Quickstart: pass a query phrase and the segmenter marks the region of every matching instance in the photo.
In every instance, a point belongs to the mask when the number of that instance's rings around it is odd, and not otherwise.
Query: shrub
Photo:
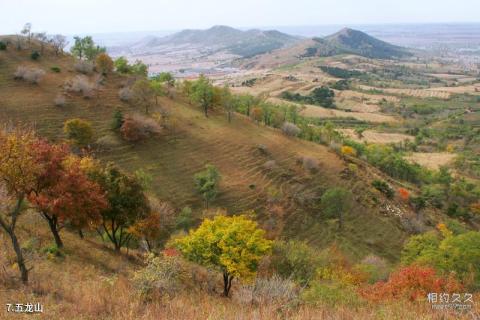
[[[344,156],[356,156],[357,153],[355,149],[352,147],[344,145],[344,146],[341,147],[341,154]]]
[[[331,307],[341,306],[356,307],[362,304],[362,300],[353,287],[349,286],[344,286],[338,283],[328,283],[316,281],[311,284],[311,286],[302,293],[301,298],[306,303],[310,305],[318,306],[325,304]]]
[[[378,190],[388,196],[386,197],[392,199],[395,193],[393,189],[391,188],[389,184],[384,181],[380,180],[375,180],[372,182],[372,186]]]
[[[7,49],[7,44],[5,42],[1,41],[0,42],[0,50],[2,50],[2,51]]]
[[[421,299],[425,299],[428,293],[436,293],[440,292],[445,293],[461,292],[462,288],[461,284],[456,280],[452,274],[447,278],[438,276],[436,270],[430,267],[412,265],[400,269],[391,274],[387,282],[381,282],[361,288],[358,292],[366,299],[372,301],[381,301],[390,300],[407,299],[411,301],[415,301]]]
[[[72,119],[66,121],[64,125],[64,131],[68,139],[72,141],[72,143],[80,147],[87,146],[93,142],[93,135],[94,135],[92,126],[90,122],[80,119],[76,118]]]
[[[35,68],[29,68],[22,66],[19,66],[14,74],[15,79],[23,80],[33,84],[38,84],[42,78],[45,74],[45,71],[41,69]]]
[[[158,123],[154,120],[140,115],[131,115],[126,117],[120,129],[122,136],[126,141],[133,142],[137,142],[145,140],[157,134],[161,133],[161,128]]]
[[[66,102],[66,99],[64,95],[59,94],[59,96],[58,94],[54,100],[55,107],[56,106],[61,107],[65,106]]]
[[[104,53],[100,53],[96,58],[96,67],[97,71],[105,75],[112,72],[113,71],[114,65],[113,61],[108,54]]]
[[[32,60],[38,60],[40,58],[40,54],[39,52],[35,50],[34,52],[33,50],[30,56]]]
[[[386,260],[377,256],[373,255],[368,255],[359,264],[355,266],[356,269],[368,275],[368,279],[367,279],[369,283],[374,283],[378,281],[382,281],[387,280],[389,273],[389,269]]]
[[[76,76],[71,82],[70,86],[68,90],[82,94],[84,98],[92,98],[94,95],[95,85],[91,82],[90,82],[88,78],[84,76]]]
[[[136,287],[144,298],[149,299],[155,294],[162,295],[172,296],[174,295],[184,288],[183,282],[186,277],[186,270],[179,257],[175,256],[162,256],[156,257],[152,254],[147,257],[147,263],[146,267],[136,272],[133,277],[133,282]]]
[[[94,65],[90,62],[82,60],[80,60],[76,62],[74,66],[75,71],[76,71],[83,74],[90,74],[92,73],[94,69]]]
[[[297,136],[301,132],[300,128],[295,125],[295,124],[289,122],[285,122],[282,126],[282,128],[281,129],[284,134],[291,137]]]
[[[112,123],[112,128],[113,130],[117,130],[121,128],[124,122],[124,117],[123,113],[119,110],[118,110],[114,113]]]
[[[306,171],[313,172],[317,172],[319,168],[319,163],[317,159],[310,157],[304,156],[302,160],[302,163],[303,167]]]
[[[408,201],[410,198],[410,193],[407,189],[403,188],[399,188],[398,191],[398,193],[400,197],[403,201]]]
[[[52,66],[50,69],[52,72],[59,73],[61,72],[61,68],[57,66]]]
[[[285,278],[291,279],[296,281],[302,285],[306,285],[315,275],[316,269],[323,264],[322,257],[312,248],[305,243],[293,240],[287,242],[281,241],[276,241],[273,246],[270,265],[274,272]]]
[[[120,100],[125,101],[127,101],[126,102],[131,100],[133,95],[132,91],[130,87],[126,87],[119,90],[119,96]]]

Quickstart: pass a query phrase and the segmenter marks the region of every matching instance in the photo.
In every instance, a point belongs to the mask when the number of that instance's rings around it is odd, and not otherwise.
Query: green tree
[[[227,114],[227,118],[229,123],[231,122],[233,112],[235,111],[235,107],[233,101],[233,97],[231,92],[230,89],[226,83],[222,89],[221,88],[220,95],[220,101],[221,105]]]
[[[193,82],[191,89],[191,98],[194,102],[199,104],[202,108],[206,117],[208,117],[208,110],[212,107],[214,99],[214,92],[213,87],[210,83],[209,79],[202,74],[199,79]]]
[[[208,208],[210,203],[216,196],[218,192],[218,186],[220,178],[220,174],[215,166],[207,164],[204,171],[197,173],[194,177],[195,185],[197,190],[203,197],[205,201],[206,208]]]
[[[188,231],[191,226],[192,226],[194,222],[193,213],[192,209],[189,207],[184,207],[179,214],[176,219],[176,224],[175,222],[176,229],[187,231]]]
[[[150,86],[154,94],[155,98],[155,104],[158,105],[158,97],[160,96],[164,96],[165,94],[165,90],[162,82],[159,81],[155,79],[154,79],[150,81]]]
[[[72,54],[79,59],[83,59],[85,58],[90,61],[95,60],[96,56],[101,53],[105,53],[107,48],[96,45],[91,36],[87,36],[82,38],[77,35],[74,39],[74,44],[71,49]]]
[[[213,220],[205,219],[198,229],[190,232],[188,236],[176,240],[175,243],[177,247],[187,259],[207,267],[212,267],[217,269],[223,273],[224,286],[223,291],[224,296],[228,297],[234,277],[246,280],[251,280],[255,277],[258,266],[263,256],[269,253],[272,245],[272,241],[265,239],[265,231],[258,228],[258,224],[254,221],[250,220],[246,215],[241,215],[228,217],[223,215],[218,215]]]
[[[101,224],[104,231],[108,238],[113,244],[116,251],[120,252],[121,248],[129,242],[132,236],[128,231],[129,228],[139,221],[146,218],[150,211],[148,200],[144,193],[143,185],[134,177],[127,175],[111,164],[109,164],[104,168],[98,168],[91,174],[94,181],[98,183],[106,193],[107,200],[109,207],[101,212],[102,220]]]
[[[339,187],[327,190],[322,196],[321,199],[321,203],[324,211],[327,217],[334,217],[338,219],[338,226],[341,231],[343,224],[343,218],[345,214],[349,213],[352,207],[352,196],[349,190]]]
[[[64,132],[69,140],[75,145],[79,147],[85,147],[93,143],[94,132],[91,123],[85,120],[76,118],[72,119],[66,121],[64,125]]]
[[[114,66],[117,72],[121,73],[126,74],[130,73],[130,67],[128,63],[128,60],[122,56],[121,56],[114,61]]]

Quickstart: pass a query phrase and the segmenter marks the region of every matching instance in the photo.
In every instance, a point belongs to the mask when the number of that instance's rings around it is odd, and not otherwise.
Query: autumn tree
[[[213,165],[207,164],[204,171],[197,173],[194,177],[195,184],[197,191],[201,194],[204,199],[206,208],[208,209],[210,201],[212,201],[216,196],[218,192],[218,186],[220,178],[220,175],[217,168]]]
[[[204,112],[205,117],[208,117],[208,110],[212,107],[214,98],[214,92],[213,87],[210,83],[209,79],[202,74],[197,81],[193,82],[191,89],[191,99],[196,103],[200,105]]]
[[[101,226],[104,232],[113,245],[116,251],[120,252],[121,248],[129,242],[132,236],[128,231],[129,228],[139,221],[146,218],[150,212],[150,208],[142,186],[133,176],[127,175],[111,164],[109,164],[104,168],[100,168],[92,174],[93,180],[97,182],[106,193],[108,208],[101,211]]]
[[[91,123],[85,120],[75,118],[66,121],[64,125],[64,132],[69,140],[76,146],[81,147],[85,147],[93,143],[94,132]]]
[[[35,141],[35,135],[30,131],[15,130],[9,131],[3,128],[0,132],[0,226],[10,238],[16,255],[17,264],[21,277],[22,281],[25,285],[28,281],[28,272],[23,255],[22,249],[16,234],[16,228],[18,220],[25,207],[25,201],[27,197],[32,191],[35,185],[35,178],[42,168],[37,164],[31,150],[32,145]]]
[[[189,235],[175,241],[175,245],[187,259],[207,267],[212,267],[223,273],[223,295],[228,298],[234,277],[246,280],[251,280],[255,277],[257,269],[262,258],[271,251],[272,241],[266,239],[264,230],[260,229],[255,221],[249,219],[248,215],[241,215],[228,217],[223,215],[218,215],[212,219],[205,219],[198,229],[190,232]]]
[[[139,239],[143,239],[149,252],[151,252],[163,242],[167,239],[174,226],[175,218],[175,210],[168,202],[151,201],[150,204],[151,210],[146,217],[136,222],[128,231]]]
[[[82,169],[81,164],[81,159],[73,157],[70,153],[67,146],[50,144],[44,140],[39,140],[33,146],[36,161],[42,168],[42,172],[37,178],[34,192],[29,195],[28,199],[48,223],[58,249],[63,247],[63,242],[60,236],[60,231],[66,221],[70,222],[73,227],[80,231],[84,228],[96,224],[100,219],[100,212],[107,207],[106,199],[99,185],[89,179]]]
[[[113,61],[109,55],[105,53],[99,53],[95,60],[96,64],[96,68],[98,72],[103,73],[101,74],[106,75],[112,72],[114,67]]]
[[[321,197],[321,203],[323,210],[327,217],[333,217],[338,219],[338,225],[340,231],[343,227],[343,216],[349,213],[352,207],[352,194],[347,190],[338,186],[337,188],[328,189]]]
[[[145,113],[148,114],[152,99],[155,97],[155,92],[152,88],[148,80],[144,79],[141,79],[136,81],[132,88],[132,101],[139,107],[145,109]]]

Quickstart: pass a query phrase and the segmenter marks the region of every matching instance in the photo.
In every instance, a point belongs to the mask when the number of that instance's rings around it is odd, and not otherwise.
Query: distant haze
[[[119,0],[0,0],[0,10],[3,14],[0,26],[0,34],[11,34],[19,31],[25,22],[31,22],[35,30],[53,33],[74,34],[149,31],[169,31],[190,28],[207,28],[213,25],[228,25],[239,28],[245,28],[263,26],[298,26],[378,24],[454,22],[480,22],[480,2],[476,0],[458,0],[453,2],[441,0],[408,0],[396,1],[374,0],[339,0],[335,1],[311,0],[244,0],[240,1],[210,0],[137,0],[133,1]]]

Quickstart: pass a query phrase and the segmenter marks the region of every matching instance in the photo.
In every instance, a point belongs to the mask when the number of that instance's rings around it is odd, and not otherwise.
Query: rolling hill
[[[257,125],[239,114],[231,125],[220,111],[205,120],[199,108],[191,105],[179,95],[173,100],[166,97],[159,99],[159,105],[152,112],[166,111],[178,120],[177,128],[174,134],[167,129],[162,136],[139,144],[126,143],[111,128],[111,122],[116,109],[129,114],[143,112],[130,104],[120,101],[118,91],[127,80],[125,76],[114,74],[109,75],[96,91],[93,98],[85,99],[77,94],[64,91],[64,84],[77,75],[73,67],[74,61],[70,56],[55,57],[46,55],[38,61],[31,61],[28,51],[7,50],[0,56],[0,122],[29,123],[34,124],[39,134],[55,141],[64,139],[62,128],[65,121],[72,118],[82,118],[93,123],[97,140],[94,151],[97,157],[104,161],[112,161],[129,172],[141,169],[153,176],[152,190],[158,198],[172,203],[177,209],[190,205],[199,219],[203,208],[203,201],[194,189],[193,176],[208,163],[217,166],[222,176],[220,193],[213,205],[235,213],[247,210],[255,210],[261,223],[274,237],[303,239],[319,249],[334,243],[357,259],[369,253],[374,253],[395,261],[408,234],[408,216],[413,215],[410,209],[385,198],[370,187],[370,182],[380,174],[365,167],[356,174],[346,174],[346,165],[341,158],[324,146],[284,136],[280,131]],[[355,191],[355,212],[345,217],[345,232],[338,234],[336,224],[328,223],[320,214],[319,199],[326,189],[340,185]],[[46,71],[45,76],[37,86],[14,79],[13,74],[19,65],[40,68]],[[310,157],[319,161],[319,170],[315,173],[306,172],[299,161],[303,157]],[[59,93],[65,94],[67,102],[64,107],[55,107],[54,100]],[[397,205],[404,216],[400,217],[384,209]],[[273,160],[276,166],[268,170],[264,164]],[[280,200],[271,202],[272,193],[280,195]],[[60,73],[50,71],[52,66],[60,68]],[[91,80],[95,78],[94,74],[89,76]]]
[[[226,26],[214,26],[205,30],[184,30],[174,34],[164,37],[148,37],[130,46],[129,49],[137,54],[147,52],[156,52],[159,48],[185,46],[202,47],[220,51],[224,50],[232,54],[244,57],[253,56],[291,45],[299,41],[301,39],[273,30],[266,31],[255,29],[244,31]]]

